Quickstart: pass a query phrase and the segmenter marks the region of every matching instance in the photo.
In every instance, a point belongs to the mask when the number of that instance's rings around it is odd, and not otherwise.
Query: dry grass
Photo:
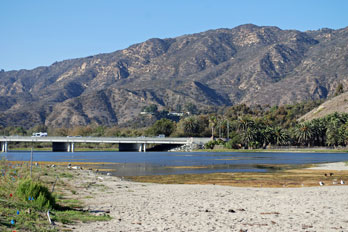
[[[292,170],[288,170],[266,173],[224,173],[202,174],[165,175],[159,176],[147,176],[129,177],[130,180],[140,182],[145,182],[167,184],[208,184],[223,185],[245,187],[300,187],[319,186],[319,181],[323,182],[327,185],[334,185],[333,182],[339,182],[341,179],[348,180],[348,171],[328,171],[322,170],[300,169],[296,169]],[[333,172],[332,176],[328,175]],[[326,172],[327,176],[324,176]]]

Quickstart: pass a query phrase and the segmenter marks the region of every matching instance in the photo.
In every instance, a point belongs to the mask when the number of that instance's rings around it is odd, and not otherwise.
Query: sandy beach
[[[211,185],[168,185],[140,183],[124,181],[117,177],[99,175],[89,171],[82,171],[82,178],[75,184],[81,186],[87,183],[98,183],[87,189],[80,188],[79,198],[85,202],[88,210],[101,213],[109,213],[113,220],[105,222],[97,222],[68,226],[74,231],[198,231],[348,231],[348,186],[344,185],[309,187],[297,188],[247,188]],[[323,165],[322,169],[335,168],[334,163],[330,166]]]
[[[344,171],[348,170],[348,166],[343,162],[337,162],[335,163],[326,163],[318,165],[319,166],[309,168],[309,169],[318,170],[327,170],[340,171]]]

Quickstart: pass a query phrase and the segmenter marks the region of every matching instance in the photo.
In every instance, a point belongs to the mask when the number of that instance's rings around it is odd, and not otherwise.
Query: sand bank
[[[202,231],[326,231],[348,231],[348,185],[295,188],[246,188],[212,185],[171,185],[147,184],[123,181],[116,177],[108,176],[99,176],[91,172],[84,171],[79,181],[86,182],[95,181],[105,186],[86,189],[81,189],[80,199],[84,199],[90,210],[100,212],[110,212],[111,221],[80,224],[70,227],[75,231]],[[93,196],[93,198],[84,198],[84,196]]]
[[[310,168],[308,169],[321,170],[330,170],[343,171],[348,170],[348,166],[344,163],[346,162],[337,162],[335,163],[331,163],[319,164],[318,166]]]

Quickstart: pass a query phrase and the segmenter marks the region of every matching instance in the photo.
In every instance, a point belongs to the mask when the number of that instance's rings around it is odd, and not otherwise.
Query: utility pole
[[[227,142],[229,139],[229,121],[227,119]]]
[[[32,168],[33,154],[33,148],[31,148],[30,164],[30,178],[32,178]]]
[[[219,123],[219,139],[221,139],[221,120]]]

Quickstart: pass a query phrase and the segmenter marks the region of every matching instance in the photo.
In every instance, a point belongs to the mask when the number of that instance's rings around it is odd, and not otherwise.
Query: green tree
[[[313,145],[320,146],[325,146],[326,136],[326,130],[327,132],[326,124],[325,120],[322,118],[319,119],[313,119],[311,122],[310,121],[313,134]]]
[[[305,122],[298,124],[294,129],[294,135],[297,140],[297,142],[301,144],[310,146],[311,145],[311,141],[313,141],[313,131],[310,122]]]
[[[334,97],[335,96],[337,96],[343,93],[344,91],[344,87],[342,83],[339,83],[336,88],[335,91]]]
[[[264,137],[265,125],[261,120],[254,120],[253,118],[247,117],[239,117],[238,120],[238,130],[240,134],[241,138],[241,140],[245,148],[253,149],[254,148],[258,148],[265,144]]]
[[[197,108],[195,104],[194,106],[194,104],[190,102],[191,103],[187,103],[185,106],[185,110],[188,112],[190,112],[190,114],[196,114],[198,113],[198,109]]]
[[[290,143],[289,138],[290,140],[290,138],[286,130],[278,126],[277,126],[273,129],[274,137],[274,143],[279,146],[284,145],[286,145]]]
[[[267,145],[270,145],[276,143],[274,142],[275,140],[275,131],[273,127],[269,126],[268,126],[261,131],[261,136],[263,144],[263,148],[266,148]]]
[[[230,133],[230,139],[226,142],[225,147],[229,149],[237,149],[241,148],[241,142],[242,144],[241,138],[239,134],[236,132],[234,131]]]
[[[158,109],[157,105],[153,104],[150,105],[145,107],[144,107],[142,111],[150,113],[155,113],[159,110]]]
[[[153,126],[149,129],[148,133],[152,135],[156,135],[163,134],[166,136],[170,136],[174,131],[176,127],[175,122],[172,121],[168,119],[164,118],[162,118],[154,123]]]
[[[197,119],[195,117],[191,116],[184,119],[183,125],[184,135],[187,136],[197,136],[199,133],[199,125]]]
[[[340,114],[336,112],[327,116],[323,119],[325,123],[326,127],[326,144],[329,146],[333,146],[344,145],[345,143],[345,125],[348,121],[348,114]]]
[[[12,129],[10,133],[13,135],[19,135],[23,136],[26,135],[26,131],[23,127],[19,126],[20,127],[16,127]]]

